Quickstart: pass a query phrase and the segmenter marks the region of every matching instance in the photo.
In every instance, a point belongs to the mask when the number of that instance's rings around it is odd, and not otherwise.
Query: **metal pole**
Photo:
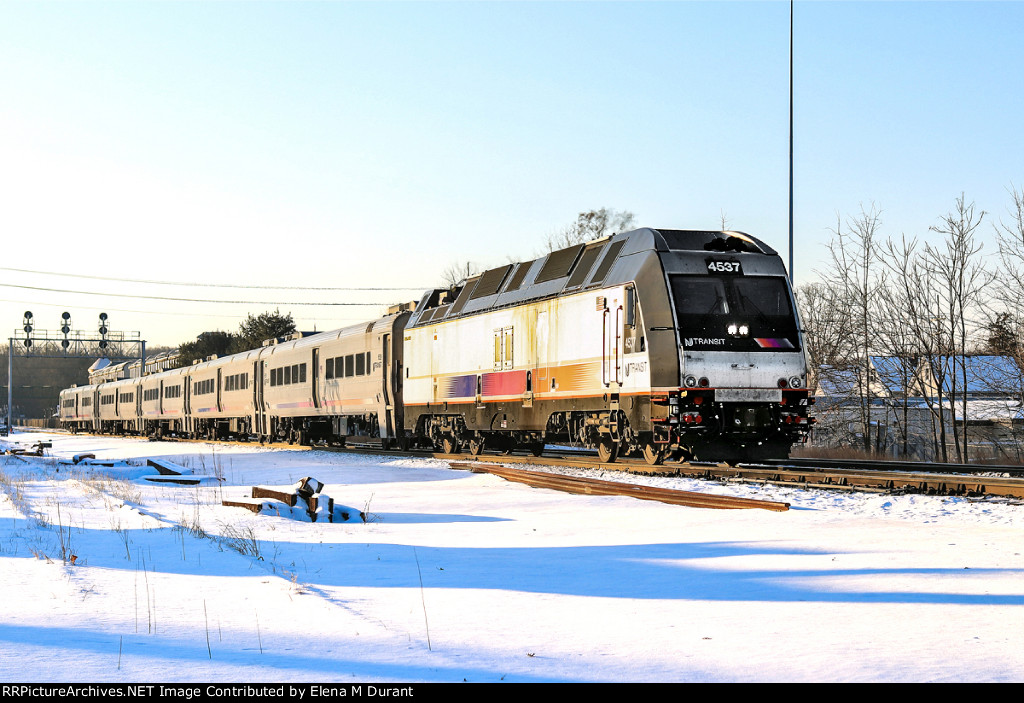
[[[9,436],[12,429],[12,419],[13,364],[13,360],[14,356],[13,352],[14,338],[9,338],[8,357],[9,357],[8,372],[7,416],[6,434]]]
[[[789,274],[791,286],[794,282],[794,254],[793,231],[793,24],[794,0],[791,0],[790,15],[790,67],[789,104]]]

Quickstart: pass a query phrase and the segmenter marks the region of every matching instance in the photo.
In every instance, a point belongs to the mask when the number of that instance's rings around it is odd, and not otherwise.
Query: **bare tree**
[[[946,417],[943,400],[935,389],[945,387],[946,367],[940,362],[949,352],[949,346],[944,334],[945,322],[939,302],[938,284],[928,269],[918,240],[902,235],[899,242],[889,239],[879,259],[890,273],[886,304],[897,318],[902,317],[895,324],[905,326],[909,346],[917,355],[914,384],[920,389],[932,418],[931,431],[935,456],[948,462]],[[890,330],[890,334],[898,334],[895,330]]]
[[[940,218],[940,225],[929,227],[931,231],[945,236],[942,246],[925,245],[924,252],[925,267],[938,282],[938,305],[943,308],[945,325],[943,332],[949,346],[948,397],[953,408],[959,400],[961,408],[961,424],[957,425],[954,412],[954,442],[958,461],[968,461],[967,413],[968,381],[966,358],[969,337],[980,325],[981,309],[985,302],[985,292],[993,277],[977,257],[983,246],[974,236],[986,213],[982,210],[976,215],[974,203],[967,204],[964,196],[957,197],[955,210]]]
[[[880,211],[873,202],[869,209],[862,208],[859,215],[848,220],[844,229],[839,216],[830,244],[831,266],[824,276],[825,283],[833,288],[842,301],[842,309],[850,315],[850,333],[853,360],[859,369],[856,375],[857,404],[863,431],[863,446],[866,451],[871,451],[873,447],[871,416],[872,395],[870,345],[875,337],[874,320],[878,295],[877,267],[878,245],[876,240],[881,223]]]
[[[995,286],[995,317],[989,321],[990,327],[1002,328],[1003,338],[1000,344],[1000,351],[1013,357],[1019,368],[1024,369],[1024,342],[1021,335],[1019,310],[1024,309],[1024,188],[1018,189],[1011,185],[1010,190],[1012,200],[1009,222],[1001,220],[996,226],[1000,265],[995,277],[999,285]]]
[[[600,238],[610,234],[626,230],[634,225],[636,217],[633,213],[626,211],[616,211],[612,209],[602,208],[598,210],[593,210],[579,213],[575,222],[548,236],[546,244],[548,251],[553,251]]]
[[[814,431],[815,441],[832,445],[853,444],[854,438],[849,429],[846,407],[854,396],[850,363],[852,352],[851,316],[847,309],[849,300],[835,288],[824,283],[810,283],[798,287],[795,291],[803,336],[804,347],[810,371],[809,380],[822,396],[816,411],[817,421]]]
[[[848,300],[837,292],[835,288],[823,283],[810,283],[798,287],[795,292],[800,313],[805,349],[811,366],[817,372],[822,367],[838,367],[848,362],[851,351],[851,321],[846,309]]]
[[[467,260],[463,262],[457,262],[450,265],[442,272],[442,280],[444,285],[449,288],[454,288],[462,281],[480,273],[480,267],[475,263]]]
[[[912,306],[908,301],[911,289],[905,286],[906,279],[894,280],[891,269],[887,267],[887,258],[893,246],[891,240],[879,252],[879,260],[883,267],[880,277],[879,293],[875,326],[877,330],[874,345],[880,356],[877,360],[875,368],[886,388],[887,422],[891,418],[896,430],[896,436],[892,438],[892,446],[900,456],[908,456],[911,452],[912,433],[911,426],[911,399],[920,394],[919,364],[920,358],[919,330],[912,324],[907,324],[906,311]]]

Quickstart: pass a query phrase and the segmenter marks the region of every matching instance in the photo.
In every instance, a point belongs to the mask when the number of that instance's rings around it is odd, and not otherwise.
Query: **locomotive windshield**
[[[680,339],[685,348],[698,350],[765,351],[799,350],[799,337],[789,289],[785,277],[747,276],[709,276],[675,275],[670,278]]]

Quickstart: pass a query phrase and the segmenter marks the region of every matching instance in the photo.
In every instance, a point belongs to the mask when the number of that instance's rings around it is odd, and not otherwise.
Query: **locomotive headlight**
[[[736,324],[730,324],[727,328],[727,333],[731,336],[735,336],[738,332],[738,328]]]
[[[688,375],[684,379],[684,385],[691,388],[697,386],[697,380],[695,376]]]
[[[739,326],[738,333],[739,335],[744,337],[749,334],[749,327],[745,324]]]
[[[801,378],[797,376],[789,378],[789,384],[791,388],[798,388],[802,387],[803,383]]]

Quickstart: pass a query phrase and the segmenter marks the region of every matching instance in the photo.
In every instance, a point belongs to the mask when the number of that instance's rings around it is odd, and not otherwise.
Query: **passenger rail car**
[[[96,411],[94,405],[96,401],[98,385],[86,385],[84,386],[77,386],[61,391],[59,402],[59,418],[63,427],[74,432],[81,431],[94,431],[98,429],[96,422]]]
[[[596,448],[602,460],[613,461],[619,454],[640,454],[653,465],[670,456],[729,462],[787,456],[792,443],[805,441],[809,424],[805,358],[793,297],[780,256],[763,242],[739,232],[639,229],[557,251],[533,261],[497,267],[448,289],[427,290],[414,311],[144,377],[70,389],[61,393],[61,418],[69,428],[215,438],[236,437],[299,442],[341,442],[353,435],[380,437],[385,444],[429,443],[447,452],[524,448],[539,453],[546,443],[572,443]]]
[[[401,398],[402,335],[408,311],[347,328],[268,345],[258,349],[209,360],[186,367],[147,375],[141,379],[127,379],[68,389],[60,393],[60,417],[66,429],[217,439],[235,438],[306,443],[318,441],[344,443],[346,437],[360,435],[380,437],[386,445],[396,441],[402,433],[403,420]]]

